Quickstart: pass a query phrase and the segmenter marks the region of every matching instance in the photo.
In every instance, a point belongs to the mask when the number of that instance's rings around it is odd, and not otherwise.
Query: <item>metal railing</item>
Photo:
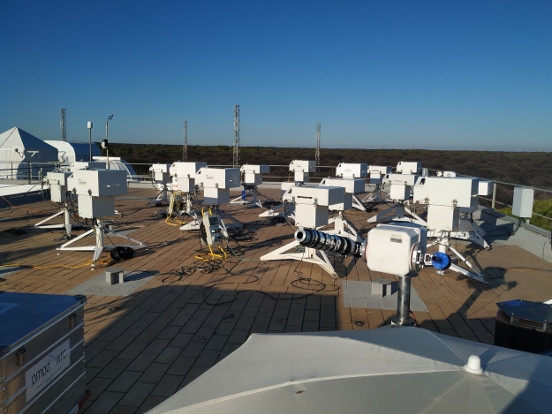
[[[32,162],[23,162],[1,161],[0,166],[0,180],[25,182],[29,184],[42,182],[48,171],[69,167],[70,166],[58,163]],[[493,189],[491,198],[480,196],[480,205],[496,210],[504,210],[512,207],[512,195],[515,187],[529,188],[535,190],[535,200],[538,208],[540,201],[552,199],[552,190],[489,179],[479,177],[483,180],[493,182]],[[264,181],[293,181],[293,173],[289,173],[289,165],[276,164],[270,165],[271,173],[263,175]],[[129,163],[138,173],[132,177],[133,181],[151,181],[149,170],[151,163]],[[335,176],[336,166],[318,166],[316,172],[310,174],[311,180],[314,184],[327,176]],[[532,222],[542,228],[550,229],[552,222],[552,218],[535,210],[534,204]],[[211,165],[213,167],[227,168],[232,166],[227,164]],[[433,169],[428,169],[432,174],[436,174],[437,170]],[[459,173],[458,176],[466,176]],[[547,224],[543,225],[542,220]]]
[[[552,191],[535,187],[509,183],[498,181],[493,181],[493,190],[491,198],[481,196],[479,197],[480,201],[486,202],[492,210],[496,210],[516,218],[511,212],[512,207],[512,201],[509,202],[505,200],[512,200],[513,196],[514,188],[519,187],[533,189],[535,192],[535,196],[532,213],[532,217],[525,219],[526,223],[530,223],[538,227],[549,230],[552,228],[552,217],[547,216],[534,210],[541,208],[541,202],[552,200]],[[502,188],[502,196],[498,195],[501,191]]]
[[[0,180],[17,181],[25,181],[29,184],[42,181],[48,171],[52,171],[58,167],[60,163],[36,162],[28,162],[0,161]]]
[[[273,164],[275,165],[270,165],[270,174],[263,174],[263,180],[267,181],[280,180],[293,180],[293,173],[289,173],[289,165]],[[310,174],[311,179],[313,182],[317,182],[324,178],[335,175],[336,167],[334,166],[318,166],[316,172]],[[153,164],[149,163],[128,163],[134,168],[137,173],[137,176],[144,180],[149,180],[149,167]],[[220,168],[232,168],[232,164],[209,164],[209,167]]]
[[[502,206],[502,209],[511,207],[513,191],[515,187],[520,187],[533,189],[536,194],[535,200],[551,199],[544,195],[548,194],[552,194],[552,190],[545,189],[484,178],[478,177],[481,180],[493,182],[493,189],[491,199],[480,195],[479,199],[482,206],[497,210],[497,206]],[[289,181],[293,181],[293,173],[289,173],[289,164],[282,165],[278,164],[276,165],[270,165],[270,174],[263,174],[263,180],[267,182],[272,181],[281,181],[285,180]],[[315,183],[326,177],[331,177],[335,176],[336,170],[336,166],[317,166],[317,171],[310,174],[311,181]],[[546,226],[540,223],[534,224],[542,228],[549,229],[552,223],[552,218],[534,211],[535,205],[533,208],[533,216],[547,221]],[[210,165],[211,167],[230,168],[233,165],[225,164],[219,165]],[[140,165],[149,167],[152,164],[140,163],[130,163],[137,170],[136,165]],[[434,174],[441,170],[431,169],[427,169]],[[458,176],[463,176],[467,177],[467,175],[458,174]]]
[[[502,211],[502,213],[514,217],[511,213],[510,209],[512,208],[514,188],[519,187],[535,190],[535,201],[533,205],[532,218],[526,220],[526,223],[530,223],[538,227],[548,230],[552,229],[552,217],[541,214],[534,210],[539,208],[542,201],[552,200],[552,190],[535,187],[527,185],[517,184],[480,177],[476,177],[482,180],[492,182],[492,192],[491,197],[479,196],[480,205],[487,207],[493,210]],[[459,174],[457,176],[466,177],[471,177],[467,175]],[[436,172],[439,170],[430,169],[430,171]]]

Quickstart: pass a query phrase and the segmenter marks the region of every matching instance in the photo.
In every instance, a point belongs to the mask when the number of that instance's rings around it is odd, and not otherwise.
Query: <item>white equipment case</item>
[[[67,413],[74,409],[85,394],[84,305],[87,299],[83,296],[71,296],[7,292],[0,291],[0,413]]]

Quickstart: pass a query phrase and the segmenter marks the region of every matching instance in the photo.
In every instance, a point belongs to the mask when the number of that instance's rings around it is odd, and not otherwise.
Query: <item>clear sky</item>
[[[241,106],[241,145],[315,147],[317,121],[321,123],[321,147],[465,149],[552,151],[552,0],[449,0],[309,1],[265,0],[237,1],[90,0],[86,1],[0,0],[3,28],[0,40],[0,133],[15,125],[43,139],[60,138],[59,108],[67,108],[67,139],[88,141],[87,121],[94,121],[92,136],[97,142],[105,136],[106,117],[115,114],[109,125],[110,142],[182,144],[184,119],[188,122],[188,145],[233,145],[234,104]]]

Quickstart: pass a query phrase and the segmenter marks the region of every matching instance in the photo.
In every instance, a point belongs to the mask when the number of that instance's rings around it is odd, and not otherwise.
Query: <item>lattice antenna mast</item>
[[[60,111],[60,121],[61,139],[62,141],[66,141],[66,110],[65,108],[61,108]]]
[[[234,109],[234,136],[233,159],[233,168],[240,168],[239,161],[239,157],[240,135],[240,106],[235,104]]]
[[[184,134],[183,153],[183,161],[186,162],[187,160],[188,151],[187,136],[187,121],[184,121],[184,130],[183,134]]]
[[[317,123],[316,128],[316,143],[315,158],[315,162],[318,167],[320,164],[320,142],[321,128],[321,124],[319,123]]]

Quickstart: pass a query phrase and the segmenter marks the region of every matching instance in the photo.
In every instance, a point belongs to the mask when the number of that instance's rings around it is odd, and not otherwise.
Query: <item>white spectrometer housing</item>
[[[290,188],[295,186],[295,183],[289,182],[281,182],[281,188],[282,194],[281,193],[282,197]]]
[[[47,172],[47,181],[49,185],[50,191],[51,201],[56,202],[67,202],[68,183],[68,179],[72,173],[70,172]]]
[[[404,174],[419,174],[421,170],[421,163],[419,162],[415,162],[399,161],[396,167],[396,171],[399,173]]]
[[[343,187],[320,186],[306,185],[292,186],[284,195],[283,200],[297,204],[318,205],[327,207],[334,204],[340,203],[345,192]]]
[[[311,172],[315,172],[316,170],[316,165],[315,161],[295,160],[294,160],[290,163],[289,167],[289,171],[298,171]]]
[[[289,171],[294,173],[294,182],[309,182],[309,172],[316,172],[316,165],[315,161],[293,160],[289,165]]]
[[[265,174],[270,172],[270,168],[269,165],[255,165],[245,164],[239,169],[244,175],[244,185],[260,185],[262,182],[262,178],[261,174]]]
[[[169,174],[173,177],[172,188],[173,191],[182,191],[188,193],[192,192],[194,189],[196,175],[201,168],[207,167],[207,164],[203,162],[174,162],[169,169]]]
[[[160,182],[168,182],[170,178],[169,169],[170,171],[170,165],[168,164],[154,164],[148,169],[153,173],[153,177],[155,181]]]
[[[152,164],[148,171],[157,172],[169,173],[170,167],[170,165],[168,164]]]
[[[229,189],[240,186],[240,170],[236,168],[201,168],[198,172],[196,178],[199,184],[200,184],[205,188],[212,188]]]
[[[68,187],[78,195],[78,213],[80,217],[95,219],[102,217],[113,215],[115,210],[114,205],[114,197],[127,193],[127,175],[126,171],[118,170],[78,170],[73,172],[72,176],[68,178]]]
[[[418,250],[418,246],[425,250],[427,243],[427,234],[425,228],[408,223],[402,224],[380,224],[368,232],[367,237],[365,251],[365,257],[368,268],[373,271],[391,274],[398,276],[414,276],[418,270],[415,264],[416,259],[412,254]]]
[[[460,208],[450,206],[430,205],[427,206],[427,229],[431,231],[441,232],[442,231],[455,231],[459,230],[460,221]]]
[[[392,167],[388,166],[380,166],[370,165],[368,168],[368,173],[371,174],[379,174],[383,175],[390,174],[392,171]]]
[[[344,162],[339,164],[336,168],[336,176],[344,178],[362,178],[367,177],[368,173],[368,167],[366,163],[346,163]]]
[[[229,203],[230,200],[229,195],[229,189],[221,189],[214,187],[208,187],[204,189],[204,205],[220,205]]]
[[[403,183],[392,182],[389,187],[388,193],[391,200],[402,201],[410,200],[411,190],[412,187]]]
[[[489,181],[480,180],[479,182],[478,191],[478,195],[483,196],[488,196],[492,194],[493,188],[493,182]]]
[[[461,210],[474,211],[478,208],[478,191],[479,187],[478,179],[465,177],[421,177],[414,187],[414,202],[417,202],[428,205],[427,212],[427,229],[433,231],[456,231],[459,227],[459,214]]]
[[[284,201],[295,203],[295,225],[310,228],[320,227],[328,224],[328,214],[329,210],[337,210],[342,209],[345,198],[345,191],[344,187],[313,186],[302,185],[290,187],[283,197]]]
[[[324,178],[321,182],[321,186],[339,187],[343,187],[345,189],[345,193],[352,194],[362,194],[365,190],[365,183],[363,179],[343,178]]]
[[[365,184],[364,179],[342,178],[324,178],[321,182],[321,186],[339,187],[343,187],[345,191],[345,197],[344,202],[342,206],[337,206],[339,211],[347,210],[352,208],[352,196],[358,194],[365,193]]]
[[[68,180],[68,185],[70,189],[78,195],[87,195],[95,197],[110,196],[114,196],[126,194],[127,190],[126,171],[118,170],[78,170],[73,172],[72,176]]]
[[[514,190],[512,206],[512,214],[519,217],[524,218],[531,218],[533,213],[534,194],[534,190],[530,188],[519,187],[515,187]]]
[[[175,162],[170,166],[169,171],[170,175],[174,177],[187,178],[195,178],[198,171],[202,168],[207,167],[207,164],[203,162]]]
[[[382,183],[387,187],[387,191],[389,195],[390,199],[394,200],[401,201],[409,200],[410,198],[412,188],[418,177],[417,175],[407,174],[389,173],[382,179]]]
[[[229,193],[231,188],[238,187],[240,186],[240,170],[237,168],[201,168],[197,174],[196,179],[198,183],[204,188],[204,204],[209,205],[219,205],[229,203]]]
[[[453,177],[457,177],[457,173],[453,171],[438,171],[437,174],[438,177],[449,177],[449,178]]]
[[[472,209],[477,209],[479,184],[478,179],[465,177],[421,177],[416,183],[414,187],[414,202],[436,206],[457,207]]]
[[[262,174],[269,173],[270,171],[270,166],[268,165],[258,165],[244,164],[240,169],[241,171],[246,173],[249,172],[249,173]]]
[[[392,173],[385,175],[382,181],[385,184],[403,184],[407,186],[414,186],[419,176],[415,175],[407,174],[403,174]]]
[[[382,177],[392,172],[392,167],[386,166],[378,166],[370,165],[368,168],[368,172],[370,179],[370,183],[373,184],[381,184],[382,180]]]
[[[108,197],[96,197],[80,194],[82,195],[78,195],[78,215],[83,218],[93,219],[97,219],[113,215],[115,212],[114,197],[106,196]]]

